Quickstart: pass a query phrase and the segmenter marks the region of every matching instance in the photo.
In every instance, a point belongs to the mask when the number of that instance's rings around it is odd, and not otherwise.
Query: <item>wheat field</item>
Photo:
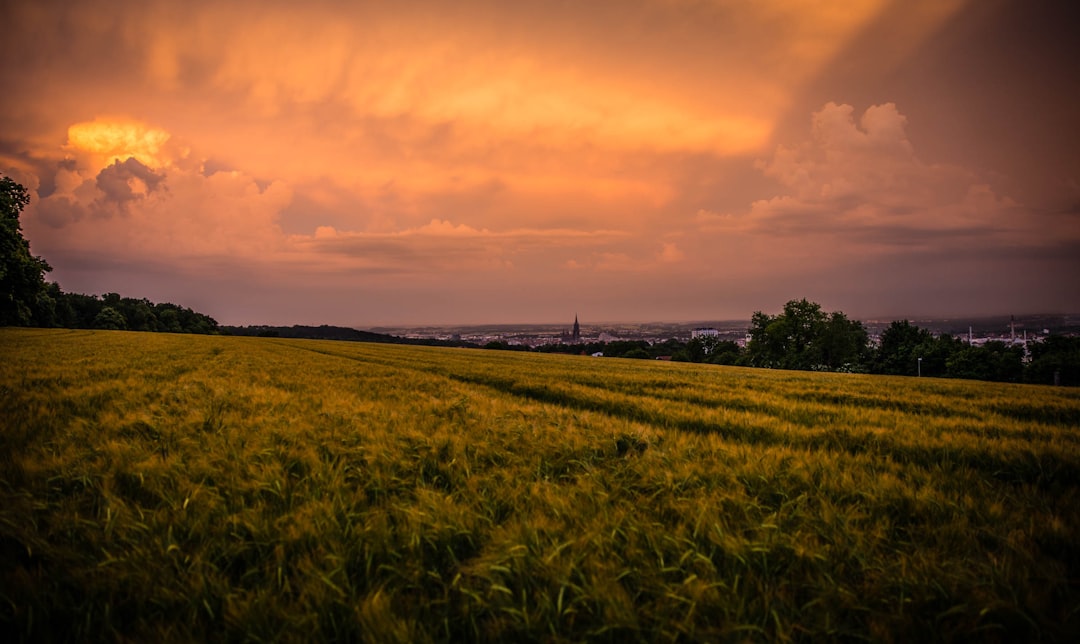
[[[1061,388],[841,374],[822,374],[540,354],[335,342],[92,331],[0,329],[0,624],[9,641],[742,641],[873,640],[1078,641],[1080,631],[1080,391]]]

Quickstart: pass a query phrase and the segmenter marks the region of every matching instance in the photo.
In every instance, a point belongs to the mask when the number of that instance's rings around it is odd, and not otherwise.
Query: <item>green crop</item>
[[[792,372],[568,356],[313,341],[101,332],[0,329],[0,627],[14,640],[492,641],[1077,640],[1080,618],[1080,390],[925,379]]]

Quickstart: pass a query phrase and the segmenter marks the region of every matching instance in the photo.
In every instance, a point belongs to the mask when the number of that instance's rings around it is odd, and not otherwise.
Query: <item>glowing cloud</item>
[[[95,121],[72,124],[68,129],[68,149],[78,153],[85,153],[94,158],[96,166],[106,166],[115,162],[133,158],[143,165],[150,168],[159,168],[167,163],[168,159],[162,157],[164,147],[170,136],[168,132],[137,122],[95,120]]]

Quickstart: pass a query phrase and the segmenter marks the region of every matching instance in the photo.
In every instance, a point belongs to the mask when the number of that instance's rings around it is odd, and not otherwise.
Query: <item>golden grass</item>
[[[273,339],[2,329],[0,341],[0,623],[15,639],[487,641],[662,640],[925,639],[1073,640],[1080,629],[1080,391],[957,381],[788,372],[535,354]]]

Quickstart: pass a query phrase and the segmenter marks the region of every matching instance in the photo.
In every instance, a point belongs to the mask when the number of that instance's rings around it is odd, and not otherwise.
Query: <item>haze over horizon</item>
[[[0,106],[0,172],[27,186],[33,200],[21,217],[24,235],[66,292],[115,293],[190,306],[226,324],[336,324],[362,327],[567,322],[576,311],[591,320],[675,321],[748,319],[755,309],[775,314],[788,300],[806,298],[860,320],[1080,312],[1080,44],[1074,35],[1080,12],[1065,0],[857,0],[825,3],[814,0],[610,0],[582,3],[405,0],[393,3],[118,0],[15,2],[3,4],[0,79],[10,94]]]

